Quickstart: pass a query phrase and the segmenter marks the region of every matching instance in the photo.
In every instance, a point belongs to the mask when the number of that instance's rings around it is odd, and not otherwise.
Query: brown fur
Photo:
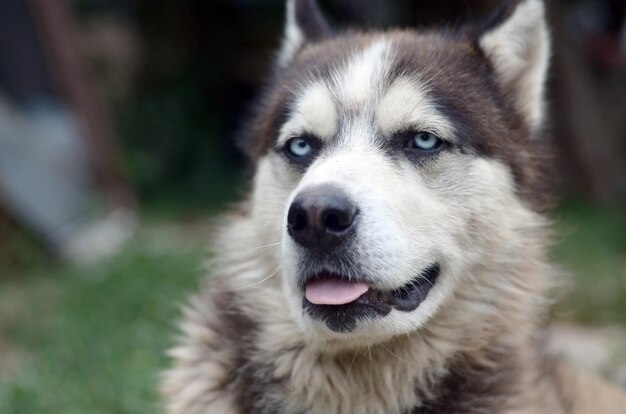
[[[490,157],[499,158],[512,168],[520,195],[535,209],[544,211],[553,205],[550,189],[550,144],[543,136],[543,131],[530,131],[510,103],[508,95],[513,93],[498,86],[490,62],[478,47],[476,38],[470,36],[466,31],[432,32],[393,31],[384,33],[394,44],[398,51],[399,59],[393,63],[394,70],[389,82],[401,76],[418,74],[437,87],[432,92],[442,111],[455,122],[466,150]],[[288,69],[277,72],[273,81],[258,105],[259,112],[243,134],[240,145],[251,158],[257,159],[267,153],[273,145],[280,127],[289,113],[289,104],[294,97],[292,93],[303,76],[322,80],[334,68],[344,60],[346,55],[362,48],[383,33],[367,33],[349,32],[340,37],[327,39],[306,46]]]

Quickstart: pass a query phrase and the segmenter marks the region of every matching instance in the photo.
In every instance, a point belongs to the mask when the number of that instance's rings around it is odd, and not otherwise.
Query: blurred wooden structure
[[[77,44],[78,33],[68,2],[63,0],[26,0],[33,17],[53,80],[59,92],[76,113],[83,128],[92,167],[99,185],[112,199],[113,203],[132,208],[135,203],[135,198],[127,183],[122,177],[119,161],[119,153],[111,121],[90,79],[90,75],[83,65]]]

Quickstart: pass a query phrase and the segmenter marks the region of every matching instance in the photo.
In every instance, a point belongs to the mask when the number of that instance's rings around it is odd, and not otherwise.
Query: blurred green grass
[[[164,353],[175,332],[174,322],[178,313],[178,306],[196,286],[200,274],[201,252],[149,253],[136,246],[110,261],[81,270],[61,267],[51,269],[39,268],[31,274],[0,281],[0,345],[2,365],[8,365],[11,372],[0,373],[0,413],[159,413],[156,385],[159,372],[166,363]]]
[[[204,254],[201,245],[194,249],[150,249],[139,239],[123,253],[100,264],[80,269],[40,260],[37,265],[0,277],[0,413],[160,413],[156,387],[159,372],[168,364],[163,352],[172,342],[180,302],[197,288]],[[573,274],[572,287],[562,291],[563,298],[553,312],[554,318],[596,325],[626,323],[626,216],[624,208],[601,209],[571,202],[556,213],[558,241],[553,253],[554,259]]]
[[[561,265],[568,277],[564,285],[557,294],[560,299],[559,303],[553,310],[554,317],[584,323],[598,325],[617,324],[626,325],[626,205],[600,208],[579,202],[569,202],[556,213],[556,244],[553,250],[553,261]]]

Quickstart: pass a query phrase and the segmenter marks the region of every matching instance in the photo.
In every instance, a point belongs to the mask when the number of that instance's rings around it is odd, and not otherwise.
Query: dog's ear
[[[545,19],[545,8],[543,0],[504,0],[503,4],[479,32],[478,42],[479,46],[490,60],[497,75],[499,84],[514,98],[516,107],[524,117],[531,129],[535,129],[541,126],[543,120],[544,86],[548,67],[550,51],[550,41]]]
[[[278,58],[278,63],[281,67],[285,67],[289,65],[297,54],[306,43],[318,41],[329,36],[331,32],[330,27],[327,22],[317,4],[316,0],[287,0],[286,7],[286,20],[284,32],[284,37]]]

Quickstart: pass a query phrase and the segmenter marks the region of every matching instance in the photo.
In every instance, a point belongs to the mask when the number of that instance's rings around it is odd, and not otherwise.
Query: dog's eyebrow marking
[[[314,135],[323,140],[331,140],[333,137],[337,128],[338,117],[336,107],[331,96],[330,92],[324,83],[320,82],[316,82],[303,87],[303,92],[294,99],[292,106],[291,115],[288,121],[281,129],[277,143],[278,145],[282,145],[290,138],[306,132]]]
[[[454,141],[455,135],[455,129],[453,125],[437,107],[433,100],[429,98],[427,88],[420,84],[418,80],[402,77],[395,80],[380,100],[376,109],[376,119],[383,134],[387,137],[397,131],[411,128],[427,130],[436,134],[444,139]]]
[[[390,67],[390,59],[391,51],[389,41],[382,39],[374,42],[366,48],[355,55],[348,61],[345,67],[341,69],[335,75],[334,83],[338,93],[338,97],[342,103],[352,107],[358,106],[364,104],[378,94]]]

